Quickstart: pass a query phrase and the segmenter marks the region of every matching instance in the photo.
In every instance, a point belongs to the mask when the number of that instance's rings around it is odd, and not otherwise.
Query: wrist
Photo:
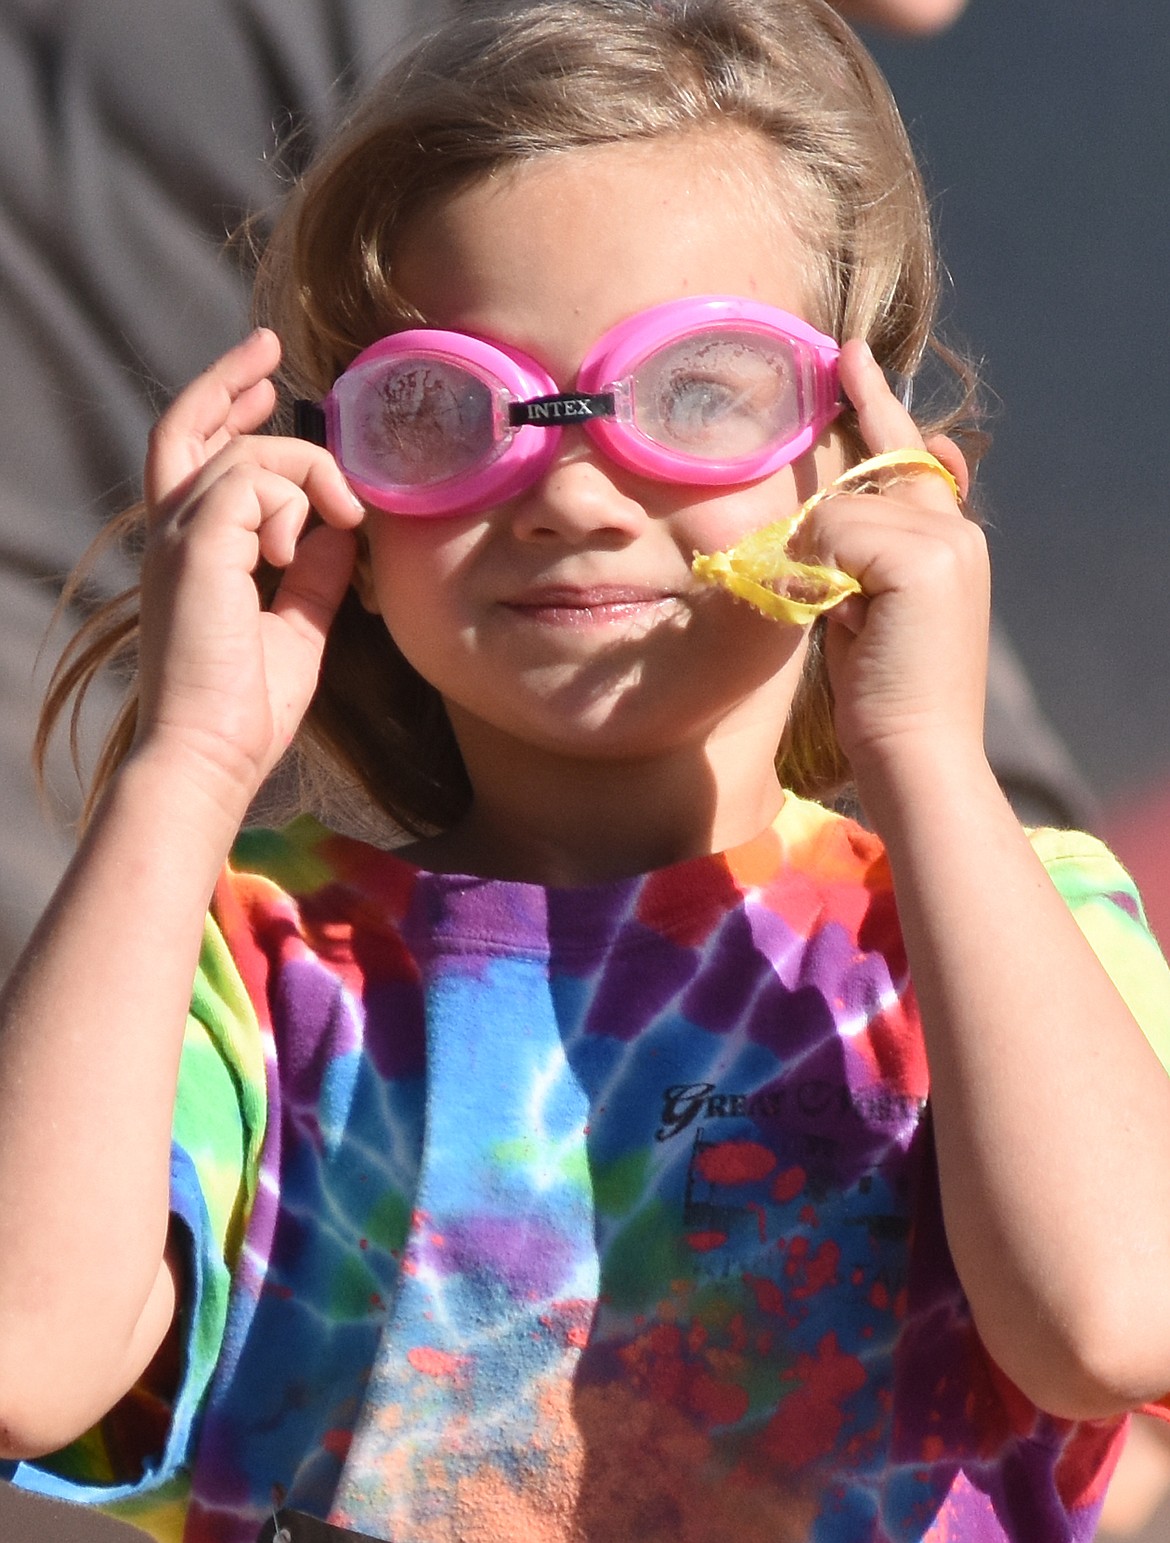
[[[898,832],[929,818],[933,812],[951,817],[958,812],[1003,805],[1011,812],[986,755],[981,736],[952,736],[932,732],[916,741],[904,739],[895,745],[873,746],[850,762],[858,795],[870,821],[887,842]]]
[[[168,839],[183,843],[196,863],[202,853],[213,882],[245,817],[260,780],[241,767],[235,774],[217,758],[202,755],[188,746],[176,747],[151,740],[135,744],[115,773],[98,806],[95,820],[100,819],[107,806],[120,808],[124,815],[147,819],[156,831],[168,831]]]

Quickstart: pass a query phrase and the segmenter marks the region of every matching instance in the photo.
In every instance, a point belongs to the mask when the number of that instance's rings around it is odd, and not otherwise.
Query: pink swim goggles
[[[430,517],[463,514],[495,506],[533,486],[550,467],[564,427],[581,426],[610,459],[633,472],[664,482],[703,485],[743,484],[770,475],[808,450],[840,411],[836,342],[787,312],[733,296],[679,299],[652,307],[614,326],[594,345],[580,367],[575,390],[564,392],[536,361],[509,346],[456,332],[425,329],[397,332],[364,349],[343,372],[322,404],[298,402],[296,432],[329,448],[355,491],[368,505],[396,514]]]

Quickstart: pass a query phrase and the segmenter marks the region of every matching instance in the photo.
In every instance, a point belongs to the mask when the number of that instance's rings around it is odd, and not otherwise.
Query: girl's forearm
[[[111,785],[62,884],[7,987],[0,1009],[0,1453],[15,1457],[53,1449],[83,1431],[130,1387],[158,1347],[174,1312],[174,1291],[164,1257],[167,1230],[170,1127],[184,1023],[210,894],[243,810],[191,768],[177,768],[163,756],[143,754],[128,761]]]
[[[898,906],[924,1025],[945,1220],[952,1253],[986,1346],[1001,1367],[1038,1405],[1067,1416],[1103,1416],[1170,1389],[1170,1316],[1165,1313],[1165,1284],[1170,1275],[1170,1081],[1032,849],[983,761],[947,763],[936,751],[908,762],[905,777],[877,779],[862,793],[890,854]]]

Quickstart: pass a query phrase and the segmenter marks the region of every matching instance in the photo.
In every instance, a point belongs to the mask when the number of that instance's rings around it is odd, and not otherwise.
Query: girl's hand
[[[846,600],[827,616],[826,653],[836,704],[836,729],[862,792],[886,788],[902,767],[920,769],[933,757],[942,771],[954,755],[983,757],[983,722],[989,606],[989,571],[986,544],[980,528],[964,518],[943,479],[928,472],[905,477],[879,493],[834,495],[815,508],[798,535],[800,553],[841,568],[858,579],[864,594]],[[842,349],[841,382],[857,411],[861,432],[872,454],[925,444],[864,343],[850,342]],[[940,437],[927,445],[966,486],[966,469],[955,446]]]
[[[152,431],[145,469],[147,543],[142,570],[140,689],[137,746],[179,756],[212,794],[242,801],[240,813],[290,743],[315,689],[326,634],[350,580],[357,547],[352,533],[365,513],[327,450],[283,436],[252,436],[272,411],[275,395],[269,376],[279,363],[279,342],[274,333],[261,329],[225,355],[177,396]],[[261,558],[285,571],[270,610],[262,611],[252,575]],[[311,512],[322,522],[306,531]]]

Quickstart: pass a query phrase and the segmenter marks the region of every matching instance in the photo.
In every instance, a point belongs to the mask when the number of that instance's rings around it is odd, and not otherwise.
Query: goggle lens
[[[368,368],[348,371],[340,378],[336,390],[339,432],[338,459],[351,475],[363,481],[391,488],[414,489],[428,487],[467,473],[499,455],[505,441],[497,439],[496,391],[492,384],[457,361],[440,356],[410,355],[371,363]]]
[[[802,396],[792,348],[751,333],[722,330],[684,338],[658,349],[636,366],[629,383],[632,420],[640,433],[662,448],[700,460],[739,461],[791,436],[802,426]]]

